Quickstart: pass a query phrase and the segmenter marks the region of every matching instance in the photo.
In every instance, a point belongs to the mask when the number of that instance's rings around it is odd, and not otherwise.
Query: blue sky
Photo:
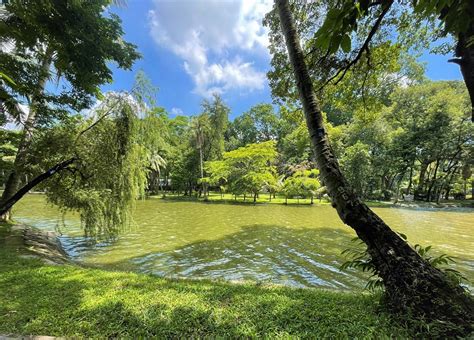
[[[187,0],[129,0],[126,7],[112,9],[122,18],[126,41],[136,44],[143,58],[136,62],[132,71],[114,70],[114,83],[104,86],[104,90],[127,90],[132,86],[134,75],[140,69],[144,70],[155,86],[159,86],[158,104],[164,107],[172,114],[182,114],[191,115],[199,113],[201,101],[213,92],[219,92],[232,110],[231,119],[235,117],[259,102],[271,102],[270,92],[265,75],[269,68],[270,57],[266,47],[268,42],[265,30],[261,24],[262,17],[271,7],[271,0],[253,1],[248,0],[236,1],[212,0],[195,1]],[[427,63],[427,76],[434,80],[461,79],[459,68],[454,64],[447,63],[448,56],[439,56],[426,53],[420,59]]]

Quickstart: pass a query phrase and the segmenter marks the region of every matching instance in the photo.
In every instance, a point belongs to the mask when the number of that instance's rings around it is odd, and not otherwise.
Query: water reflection
[[[116,242],[103,242],[95,244],[82,237],[77,216],[67,216],[62,241],[69,254],[83,262],[108,268],[141,272],[173,277],[212,278],[231,280],[252,280],[297,286],[317,286],[342,289],[354,289],[363,287],[364,281],[360,273],[353,271],[340,271],[340,264],[346,260],[340,254],[342,250],[352,245],[349,240],[355,235],[350,229],[342,224],[334,210],[328,206],[317,207],[268,205],[264,206],[210,204],[149,200],[138,202],[134,227],[123,233]],[[381,208],[376,211],[395,229],[406,234],[412,243],[429,244],[440,251],[456,257],[460,260],[458,267],[469,279],[474,279],[474,236],[471,229],[474,214],[469,210],[424,210]],[[30,196],[15,211],[17,220],[47,229],[55,228],[61,219],[56,209],[45,206],[42,196]]]

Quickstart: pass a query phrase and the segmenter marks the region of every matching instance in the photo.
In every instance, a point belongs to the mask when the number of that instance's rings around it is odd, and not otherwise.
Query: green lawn
[[[363,338],[404,337],[409,335],[405,329],[391,322],[388,316],[377,312],[378,305],[376,297],[366,294],[358,294],[312,289],[298,289],[274,286],[260,286],[254,283],[236,284],[220,282],[165,279],[146,275],[123,272],[114,272],[67,265],[60,266],[48,265],[37,259],[19,257],[22,252],[18,239],[9,235],[6,227],[0,226],[0,334],[96,337],[189,337],[193,336],[226,337],[308,337]]]
[[[246,196],[245,201],[243,195],[237,196],[237,200],[231,193],[225,193],[222,197],[219,192],[210,192],[207,200],[214,203],[224,203],[253,204],[253,196],[249,195]],[[285,197],[277,194],[275,198],[270,199],[269,194],[263,193],[265,194],[260,194],[255,203],[262,204],[262,203],[269,204],[285,204]],[[166,193],[166,199],[187,200],[197,200],[196,195],[190,197],[181,195]],[[288,205],[300,204],[309,205],[311,201],[310,198],[292,199],[291,198],[286,201]],[[314,197],[314,204],[317,205],[326,204],[330,204],[329,200],[324,199],[320,200]],[[156,195],[150,197],[157,198],[162,198],[162,194]],[[200,196],[199,200],[204,200],[204,198]]]
[[[211,203],[244,204],[254,204],[252,196],[247,196],[244,201],[243,194],[236,197],[228,192],[222,195],[218,192],[210,192],[206,200]],[[300,198],[299,200],[295,198],[290,198],[286,201],[284,196],[277,194],[275,198],[270,199],[269,194],[260,194],[256,201],[257,204],[276,204],[299,205],[310,205],[311,201],[310,198]],[[433,207],[431,206],[448,207],[452,206],[463,207],[474,207],[474,202],[471,198],[464,200],[442,200],[438,206],[436,203],[419,201],[411,202],[406,202],[400,201],[399,204],[405,204],[422,207],[425,206]],[[167,192],[164,198],[169,200],[192,201],[206,201],[203,197],[197,198],[195,194],[192,196],[185,196]],[[365,200],[365,203],[370,207],[385,207],[394,205],[393,201],[375,201]],[[327,205],[331,204],[330,200],[314,198],[314,205]],[[150,198],[163,199],[163,194],[151,195]]]

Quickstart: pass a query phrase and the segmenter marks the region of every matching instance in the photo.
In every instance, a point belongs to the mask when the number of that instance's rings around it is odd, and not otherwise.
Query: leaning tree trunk
[[[387,304],[396,311],[413,313],[431,320],[440,320],[453,322],[461,327],[461,333],[471,332],[474,319],[474,302],[461,287],[453,283],[439,270],[433,267],[425,261],[379,217],[364,204],[354,192],[341,172],[339,165],[329,144],[319,103],[316,98],[287,0],[276,0],[282,31],[284,35],[292,68],[294,73],[299,94],[304,110],[307,125],[322,178],[332,199],[332,203],[343,222],[350,226],[365,243],[379,276],[383,279]]]
[[[29,182],[19,190],[13,194],[10,198],[0,204],[0,215],[6,214],[13,206],[16,203],[26,194],[32,189],[36,186],[52,176],[57,173],[65,169],[70,165],[77,159],[72,158],[55,165],[51,168],[45,172],[39,175]]]
[[[470,97],[472,113],[471,114],[471,121],[474,122],[474,43],[471,39],[474,39],[474,25],[471,25],[470,29],[465,33],[459,34],[456,48],[455,52],[456,58],[448,60],[451,62],[457,63],[460,67],[462,75]],[[472,43],[469,43],[470,39]]]
[[[24,170],[26,165],[28,153],[36,123],[37,118],[36,116],[37,110],[41,100],[46,84],[48,78],[52,60],[52,50],[48,48],[45,53],[42,63],[38,83],[35,92],[32,97],[32,101],[26,122],[25,122],[21,141],[15,158],[14,165],[5,185],[5,189],[0,200],[0,204],[3,205],[17,192],[20,186],[21,179],[24,174]],[[11,217],[11,212],[8,210],[0,215],[0,221],[8,221]]]

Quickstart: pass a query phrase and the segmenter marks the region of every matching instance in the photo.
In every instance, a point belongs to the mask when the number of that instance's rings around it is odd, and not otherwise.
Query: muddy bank
[[[64,250],[56,233],[51,231],[45,231],[32,227],[24,225],[15,225],[11,227],[10,240],[15,239],[15,243],[24,250],[25,250],[21,256],[35,256],[40,258],[49,263],[59,264],[72,263],[72,261]]]

